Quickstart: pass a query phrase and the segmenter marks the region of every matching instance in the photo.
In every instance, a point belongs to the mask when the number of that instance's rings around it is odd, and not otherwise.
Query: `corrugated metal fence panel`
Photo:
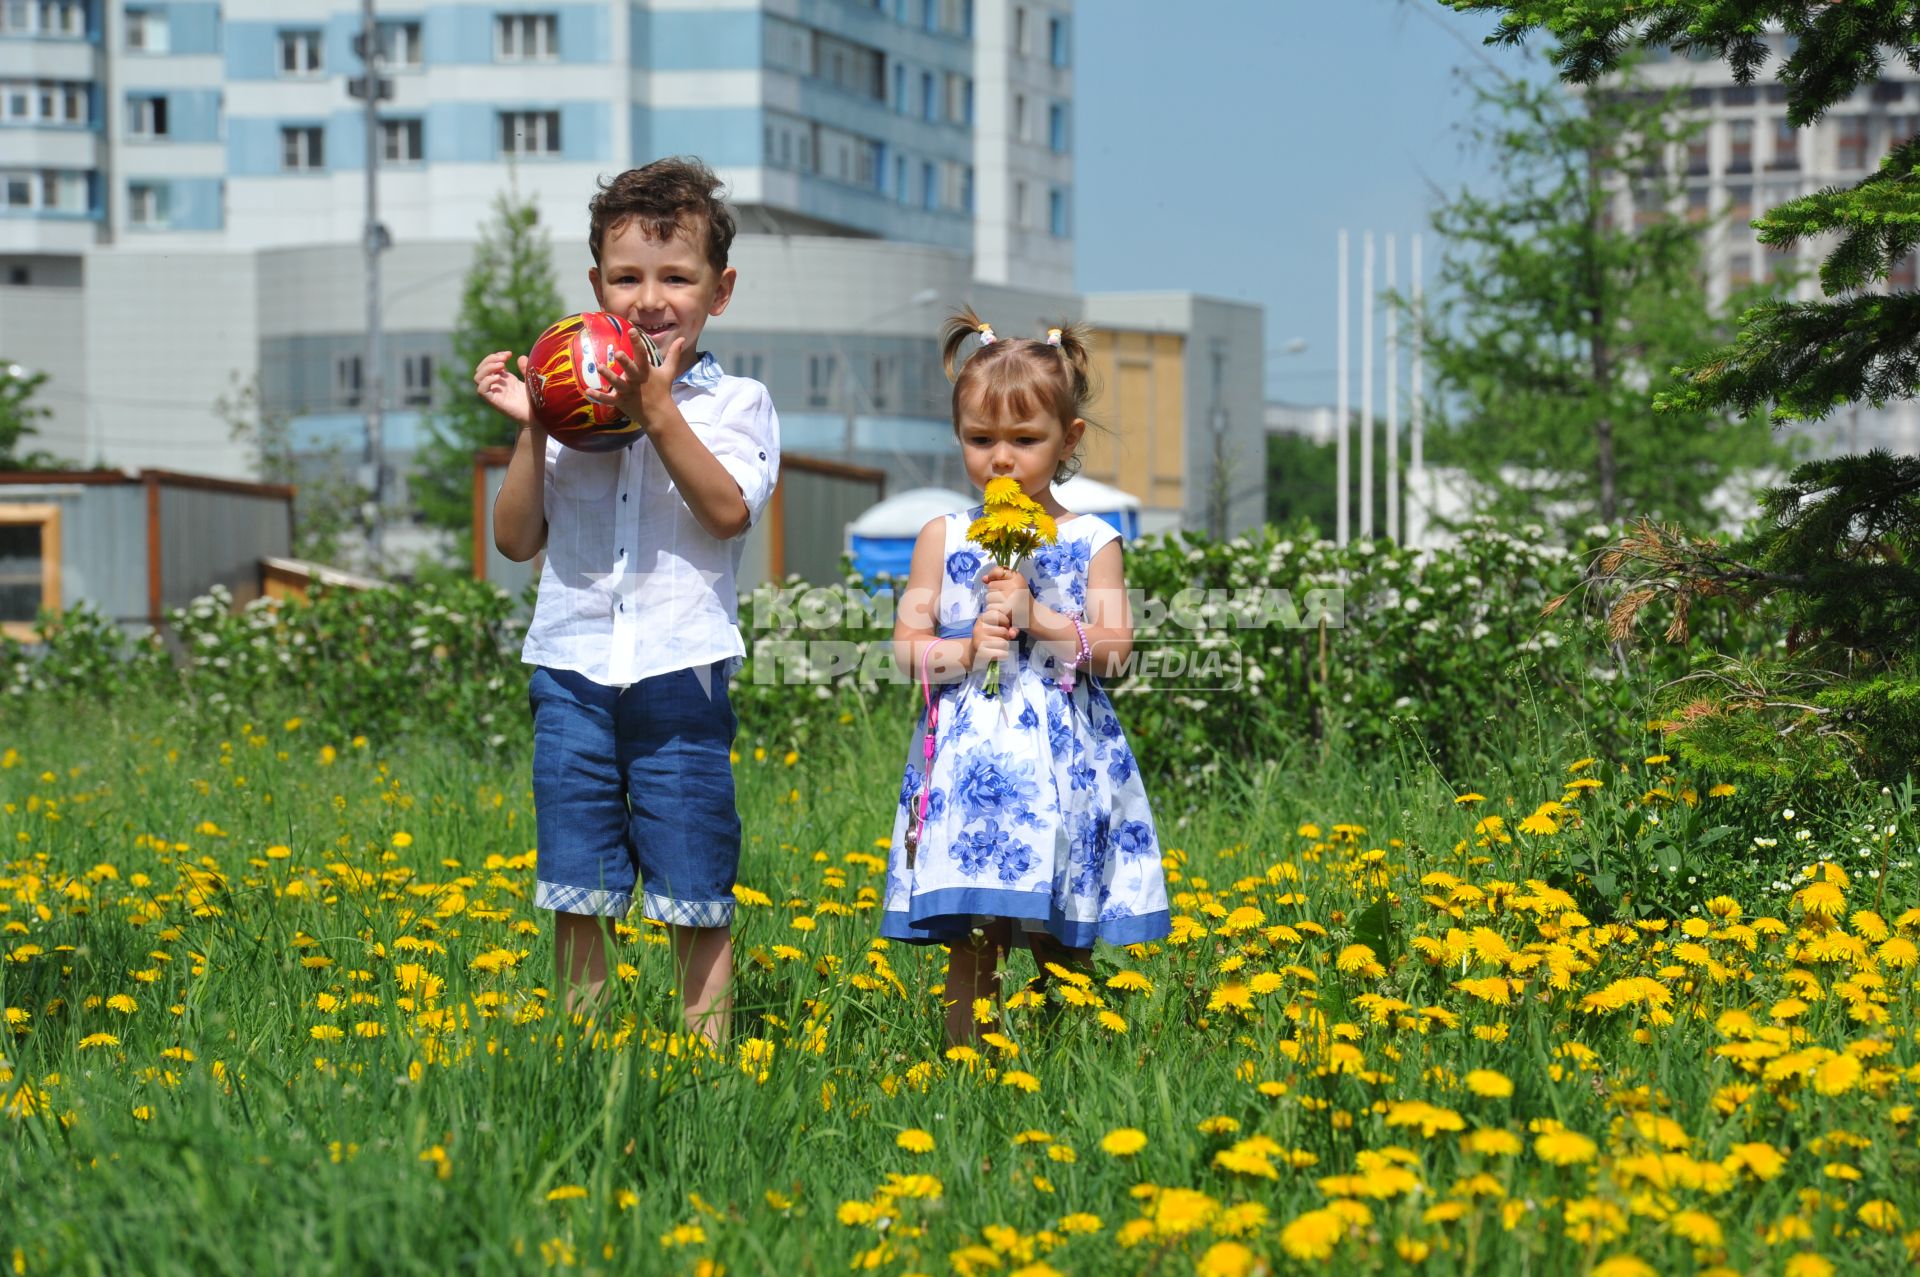
[[[142,489],[132,484],[36,485],[0,486],[0,501],[15,504],[56,506],[60,509],[59,558],[61,606],[65,610],[84,603],[106,616],[123,623],[144,623],[147,613],[146,584],[147,546]]]
[[[161,547],[161,608],[179,608],[218,584],[229,588],[238,604],[250,600],[260,594],[260,559],[269,556],[285,557],[291,554],[288,502],[279,497],[161,485],[158,523]]]
[[[782,473],[784,527],[773,531],[784,538],[784,571],[817,585],[839,581],[846,526],[883,497],[883,482],[832,474],[816,473],[789,466]]]
[[[506,466],[488,465],[484,470],[484,503],[482,524],[485,558],[485,579],[498,586],[516,599],[537,579],[540,562],[540,556],[526,562],[516,562],[503,555],[494,544],[492,516],[494,503],[506,475]]]

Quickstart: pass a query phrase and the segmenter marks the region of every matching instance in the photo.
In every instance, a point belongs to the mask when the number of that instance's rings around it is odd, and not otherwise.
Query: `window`
[[[1710,189],[1703,185],[1689,187],[1687,191],[1687,212],[1690,220],[1701,221],[1707,217],[1710,207]]]
[[[1014,190],[1014,201],[1013,218],[1015,226],[1020,227],[1026,226],[1028,221],[1028,183],[1024,180],[1016,180]]]
[[[1731,107],[1752,106],[1757,100],[1757,94],[1754,86],[1750,85],[1728,87],[1722,90],[1721,101],[1724,106]]]
[[[134,96],[128,101],[127,136],[138,138],[160,138],[168,135],[168,99],[162,95],[150,96]]]
[[[873,412],[886,412],[894,398],[892,391],[894,377],[895,357],[886,355],[875,355],[872,360],[871,379],[868,386],[870,407]]]
[[[1049,19],[1049,57],[1051,65],[1057,68],[1066,68],[1069,64],[1069,47],[1067,35],[1067,24],[1064,18],[1056,16]]]
[[[1017,56],[1024,56],[1027,51],[1027,13],[1024,8],[1016,7],[1014,13],[1013,51]]]
[[[894,66],[894,105],[897,113],[905,114],[908,108],[907,101],[906,68],[897,62]]]
[[[810,354],[808,358],[807,405],[812,408],[826,408],[833,402],[837,368],[836,357],[831,354]]]
[[[561,150],[560,115],[558,111],[500,112],[500,147],[502,155],[558,155]],[[803,146],[802,167],[806,167],[806,159]]]
[[[905,156],[897,156],[895,160],[894,187],[897,201],[902,204],[906,204],[909,200],[908,185],[908,162]]]
[[[499,16],[496,27],[496,56],[499,61],[523,61],[552,60],[558,56],[557,32],[558,16],[551,14],[514,14]]]
[[[1634,225],[1636,229],[1644,227],[1662,220],[1666,212],[1666,198],[1664,193],[1657,185],[1636,185],[1633,191]]]
[[[1753,121],[1744,119],[1730,121],[1728,127],[1729,153],[1726,171],[1729,175],[1753,172]]]
[[[939,206],[939,195],[935,165],[929,161],[923,161],[921,178],[922,200],[922,208],[931,211],[937,210]]]
[[[1048,122],[1049,126],[1049,148],[1056,153],[1064,153],[1068,150],[1067,127],[1067,112],[1064,104],[1054,103],[1049,106]]]
[[[423,59],[421,22],[415,21],[387,21],[378,23],[377,28],[381,57],[389,68],[414,69],[421,67]]]
[[[1795,248],[1767,245],[1764,249],[1768,279],[1777,282],[1784,282],[1795,273],[1797,265],[1797,252]]]
[[[1707,136],[1703,133],[1694,135],[1687,140],[1686,174],[1690,176],[1705,176],[1710,170],[1710,144]]]
[[[1055,187],[1049,194],[1049,229],[1052,236],[1064,238],[1069,234],[1069,224],[1066,191]]]
[[[938,33],[939,27],[938,0],[922,0],[922,28],[929,33]]]
[[[336,404],[348,407],[357,407],[362,403],[363,373],[362,355],[356,354],[336,355],[334,362],[334,399]]]
[[[1898,81],[1879,81],[1874,84],[1871,97],[1874,103],[1900,103],[1905,95],[1905,83]]]
[[[1798,169],[1799,165],[1797,146],[1798,131],[1786,118],[1780,117],[1775,123],[1772,159],[1768,167],[1774,171]]]
[[[1730,253],[1728,259],[1728,284],[1733,287],[1744,287],[1753,283],[1753,256],[1750,250],[1742,249]]]
[[[167,221],[168,209],[167,188],[163,185],[152,183],[131,183],[128,188],[127,221],[130,226],[146,228],[163,227]]]
[[[1013,136],[1015,140],[1022,141],[1026,139],[1028,131],[1027,124],[1027,100],[1024,94],[1016,94],[1014,101],[1013,126]]]
[[[1726,188],[1729,204],[1727,212],[1730,219],[1742,223],[1750,221],[1753,216],[1753,187],[1749,184],[1734,184]]]
[[[322,73],[322,33],[317,30],[283,30],[278,34],[279,68],[282,75],[298,76],[315,75]]]
[[[125,13],[126,46],[129,51],[159,54],[168,52],[170,43],[167,19],[164,10],[129,7]]]
[[[70,81],[0,81],[0,121],[21,124],[87,124],[90,116],[90,94],[86,83]]]
[[[1908,290],[1914,287],[1916,281],[1915,256],[1910,254],[1899,259],[1891,265],[1888,277],[1889,288],[1895,290]]]
[[[410,405],[425,405],[431,403],[433,386],[433,359],[428,353],[403,357],[401,361],[403,393],[403,403]]]
[[[40,611],[58,611],[60,604],[60,508],[56,504],[0,506],[0,631],[19,639],[29,639]]]
[[[766,357],[762,352],[733,351],[722,362],[724,368],[732,375],[764,381]]]
[[[961,179],[961,207],[966,213],[971,214],[975,211],[975,175],[973,166],[969,165],[962,168]]]
[[[5,187],[5,203],[9,208],[27,208],[33,205],[32,179],[26,175],[14,173],[3,175]]]
[[[416,164],[423,160],[423,125],[420,119],[393,119],[381,121],[382,143],[382,161],[394,164]]]
[[[1841,116],[1838,122],[1837,163],[1842,170],[1856,170],[1865,168],[1867,161],[1867,117],[1863,115]]]
[[[934,75],[930,72],[923,72],[921,76],[921,117],[928,121],[935,121],[938,117]]]
[[[281,128],[283,169],[287,171],[316,171],[324,168],[324,133],[320,127],[299,126]]]

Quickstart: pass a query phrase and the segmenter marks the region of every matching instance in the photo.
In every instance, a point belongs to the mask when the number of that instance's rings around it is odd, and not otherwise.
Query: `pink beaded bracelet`
[[[1078,617],[1067,617],[1074,627],[1078,641],[1078,650],[1074,657],[1060,677],[1059,682],[1063,692],[1071,693],[1076,683],[1075,670],[1083,663],[1090,663],[1092,653],[1084,627]]]

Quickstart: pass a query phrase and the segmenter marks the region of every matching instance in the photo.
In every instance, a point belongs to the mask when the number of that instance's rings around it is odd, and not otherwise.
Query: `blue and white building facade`
[[[380,39],[394,93],[381,107],[378,204],[393,245],[382,262],[389,448],[402,469],[435,386],[472,248],[498,194],[512,186],[539,202],[568,304],[587,307],[586,205],[600,178],[668,154],[698,154],[728,183],[739,214],[740,297],[708,335],[723,358],[772,385],[794,448],[890,466],[904,479],[939,480],[947,409],[932,338],[943,309],[968,300],[1018,325],[1081,313],[1073,288],[1072,0],[502,0],[498,3],[377,0]],[[346,82],[360,74],[358,0],[0,0],[0,358],[49,373],[39,447],[76,460],[244,475],[249,462],[212,405],[257,378],[266,409],[294,417],[297,431],[357,450],[363,404],[365,122]]]

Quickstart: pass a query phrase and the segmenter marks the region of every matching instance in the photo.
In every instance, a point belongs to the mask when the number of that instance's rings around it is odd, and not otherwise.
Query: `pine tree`
[[[410,486],[415,503],[430,524],[451,530],[458,536],[470,533],[472,516],[472,470],[474,453],[483,447],[512,445],[517,427],[484,404],[473,391],[472,370],[486,354],[505,349],[524,356],[543,330],[564,316],[563,302],[555,282],[550,242],[539,222],[538,206],[512,189],[496,198],[493,218],[483,229],[463,289],[461,308],[452,333],[452,364],[441,367],[442,399],[425,421],[427,440],[416,455]]]
[[[1436,382],[1434,452],[1466,468],[1495,512],[1576,527],[1638,515],[1700,521],[1710,497],[1730,474],[1785,459],[1763,431],[1743,430],[1733,415],[1708,406],[1656,418],[1646,392],[1668,386],[1671,367],[1719,325],[1704,291],[1700,221],[1670,209],[1679,194],[1667,176],[1667,161],[1687,140],[1672,99],[1628,80],[1573,96],[1550,84],[1503,78],[1474,85],[1478,108],[1471,138],[1493,160],[1498,188],[1488,195],[1465,189],[1436,212],[1432,222],[1448,246],[1439,270],[1438,305],[1417,317]],[[1617,212],[1629,194],[1635,211],[1630,219]]]
[[[1787,628],[1788,656],[1765,664],[1728,662],[1688,684],[1676,708],[1674,736],[1683,751],[1702,762],[1767,774],[1816,775],[1848,770],[1895,778],[1920,766],[1920,460],[1876,454],[1807,463],[1765,499],[1763,525],[1741,543],[1727,547],[1663,524],[1645,523],[1598,560],[1594,581],[1614,594],[1615,631],[1625,633],[1656,599],[1674,605],[1670,637],[1685,637],[1688,610],[1700,599],[1721,595],[1778,609]],[[1745,315],[1735,338],[1691,358],[1655,406],[1666,412],[1769,409],[1777,420],[1819,420],[1845,404],[1911,398],[1920,386],[1920,294],[1884,291],[1892,267],[1920,245],[1920,137],[1896,145],[1874,174],[1849,187],[1830,188],[1780,205],[1754,223],[1762,243],[1788,249],[1811,235],[1836,236],[1820,270],[1822,300],[1766,302]],[[1777,73],[1791,124],[1804,126],[1876,79],[1892,57],[1920,72],[1920,6],[1888,0],[1831,3],[1796,0],[1441,0],[1456,10],[1501,13],[1491,44],[1517,44],[1539,31],[1559,42],[1551,56],[1564,81],[1587,85],[1605,84],[1636,48],[1725,59],[1739,84],[1753,84],[1772,58],[1769,30],[1784,32],[1792,46]]]

